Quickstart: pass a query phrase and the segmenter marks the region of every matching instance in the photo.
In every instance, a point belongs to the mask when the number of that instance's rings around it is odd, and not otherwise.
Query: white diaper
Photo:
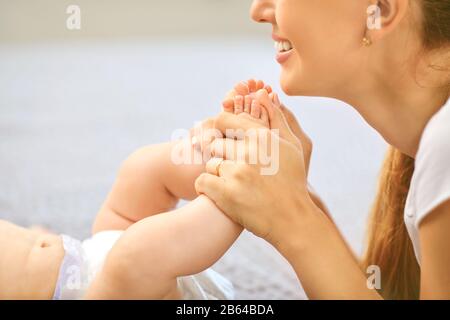
[[[82,242],[65,235],[61,235],[65,251],[65,255],[61,265],[57,283],[53,298],[55,300],[73,300],[82,299],[92,281],[101,268],[108,253],[124,231],[105,231],[96,234],[92,237]],[[178,286],[183,296],[183,299],[190,300],[225,300],[234,299],[234,292],[232,284],[222,276],[211,269],[210,269],[196,275],[183,277],[178,278]]]

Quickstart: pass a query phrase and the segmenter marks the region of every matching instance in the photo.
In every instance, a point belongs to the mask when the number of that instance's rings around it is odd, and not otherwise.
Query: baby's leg
[[[193,164],[176,164],[172,158],[172,152],[175,148],[180,149],[180,142],[171,142],[142,148],[132,154],[122,165],[112,189],[106,200],[102,206],[94,224],[93,233],[105,230],[124,230],[137,221],[149,216],[174,209],[179,199],[193,200],[196,196],[194,184],[195,180],[204,170],[204,164],[198,161],[202,159],[201,154],[190,143],[189,139],[181,141],[186,147],[185,151],[192,155]]]
[[[151,216],[136,223],[126,230],[108,255],[103,269],[94,280],[87,294],[86,299],[149,299],[180,298],[180,294],[177,290],[177,277],[199,273],[212,265],[225,253],[243,229],[228,218],[205,196],[201,196],[185,206],[172,212]]]

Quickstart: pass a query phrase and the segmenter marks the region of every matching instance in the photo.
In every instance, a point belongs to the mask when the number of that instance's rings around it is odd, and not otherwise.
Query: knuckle
[[[212,143],[206,146],[204,151],[205,153],[208,157],[208,159],[210,159],[216,157],[216,151]]]
[[[232,174],[233,174],[233,178],[238,181],[242,181],[246,178],[248,170],[248,165],[244,163],[238,163],[235,168]]]
[[[206,182],[206,178],[207,174],[206,173],[202,173],[195,181],[195,184],[196,188],[202,188],[200,187],[204,186],[205,182]]]
[[[241,170],[237,165],[234,170],[232,172],[232,178],[233,176],[234,180],[239,180],[237,181],[241,180],[243,174]]]
[[[232,192],[233,188],[228,188],[228,185],[226,184],[222,191],[222,193],[221,195],[223,200],[227,202],[232,202],[233,200],[233,196]]]

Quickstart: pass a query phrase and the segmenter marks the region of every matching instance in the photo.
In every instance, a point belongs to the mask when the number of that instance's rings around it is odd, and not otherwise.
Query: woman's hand
[[[314,204],[308,193],[305,160],[302,148],[281,138],[269,129],[261,127],[259,131],[258,139],[247,139],[237,140],[226,138],[215,139],[210,146],[213,156],[225,159],[220,165],[219,172],[215,172],[218,165],[216,158],[211,159],[206,166],[207,173],[201,175],[196,181],[196,189],[199,194],[205,194],[232,219],[256,235],[263,238],[276,246],[287,231],[292,230],[299,231],[308,224],[308,218],[301,213],[312,212],[316,214],[320,211]],[[249,130],[255,128],[255,124],[247,114],[235,115],[225,112],[216,117],[215,128],[224,133],[228,130],[233,129]],[[249,159],[267,147],[264,143],[271,145],[278,145],[278,154],[270,154],[272,161],[277,161],[279,169],[272,175],[261,175],[264,166],[260,163],[249,163]],[[237,155],[244,155],[247,161],[238,161]]]
[[[265,148],[264,139],[241,139],[221,138],[214,140],[211,146],[214,155],[222,159],[213,158],[206,165],[207,173],[200,175],[195,184],[197,192],[207,196],[233,220],[251,232],[269,242],[284,256],[294,269],[310,299],[376,299],[381,298],[376,291],[367,287],[366,279],[351,251],[334,225],[312,200],[308,191],[305,159],[301,145],[287,141],[266,128],[259,128],[261,137],[267,137],[269,145],[277,144],[278,156],[271,153],[272,160],[278,159],[279,169],[272,175],[261,175],[263,165],[249,161],[261,148]],[[227,129],[241,129],[246,130],[254,128],[255,124],[246,113],[236,115],[229,113],[223,113],[217,117],[215,127],[225,134]],[[236,155],[245,155],[243,162]]]
[[[310,138],[303,130],[293,113],[283,104],[279,100],[277,95],[275,93],[275,99],[277,99],[277,103],[280,107],[280,111],[292,134],[298,141],[304,157],[304,164],[307,177],[309,172],[311,156],[313,148],[313,144]],[[191,136],[195,145],[199,151],[209,153],[209,146],[216,136],[223,137],[220,132],[215,130],[215,126],[216,118],[208,118],[191,130]],[[257,91],[264,88],[270,93],[272,92],[272,88],[261,80],[249,79],[250,80],[238,82],[231,91],[227,95],[223,102],[225,110],[227,102],[233,105],[234,101],[233,99],[238,95],[244,96],[249,95],[256,94]],[[321,210],[329,216],[329,211],[319,196],[315,193],[310,185],[308,185],[309,193],[312,200]],[[210,133],[214,131],[214,135]]]
[[[311,140],[303,130],[293,113],[282,103],[278,100],[278,95],[274,94],[283,116],[291,132],[299,141],[303,150],[306,171],[308,174],[313,145]],[[228,103],[229,104],[233,105],[233,100],[237,95],[243,96],[256,94],[257,90],[264,89],[270,94],[273,91],[270,85],[265,84],[264,80],[250,79],[248,80],[237,83],[232,90],[228,92],[223,103],[225,110]]]
[[[197,150],[203,153],[208,147],[215,137],[212,133],[218,132],[215,128],[215,124],[216,118],[211,117],[206,119],[200,123],[190,130],[190,138],[192,143]]]

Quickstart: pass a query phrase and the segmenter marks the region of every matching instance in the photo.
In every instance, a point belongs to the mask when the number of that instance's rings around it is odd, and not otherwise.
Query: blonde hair
[[[369,244],[363,260],[364,270],[370,265],[379,265],[381,272],[381,289],[379,293],[386,299],[419,299],[420,270],[414,254],[413,248],[406,229],[403,218],[403,213],[412,175],[414,171],[414,159],[391,147],[388,153],[382,168],[378,192],[370,217],[368,240]]]
[[[381,272],[381,288],[378,292],[386,299],[418,299],[420,295],[420,270],[403,218],[406,200],[414,170],[414,159],[391,147],[387,155],[382,168],[377,195],[370,216],[367,248],[362,260],[362,266],[364,270],[371,265],[379,265]],[[422,11],[423,22],[421,27],[424,49],[433,50],[450,44],[450,0],[419,0]]]

